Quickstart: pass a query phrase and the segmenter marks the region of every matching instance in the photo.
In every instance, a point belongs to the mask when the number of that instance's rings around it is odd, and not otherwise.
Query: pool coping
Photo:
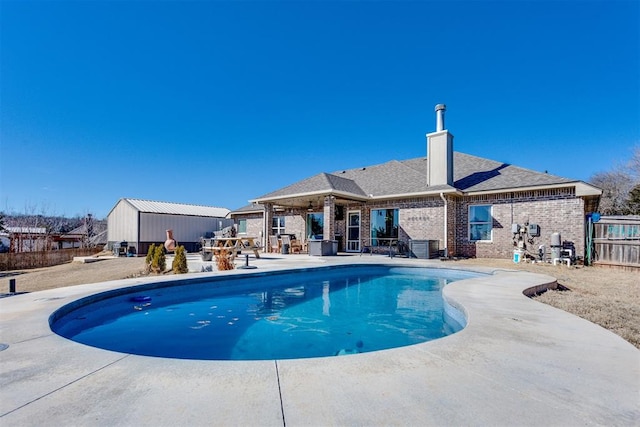
[[[8,425],[36,425],[60,423],[90,425],[383,425],[632,425],[640,419],[640,351],[616,335],[588,321],[525,297],[524,293],[555,286],[554,277],[524,272],[489,268],[464,268],[438,261],[377,257],[324,257],[316,259],[291,255],[275,259],[255,260],[260,272],[325,265],[356,263],[421,266],[482,272],[490,275],[461,281],[446,286],[443,293],[447,302],[465,313],[468,325],[461,331],[447,337],[414,346],[339,357],[269,361],[197,361],[129,355],[83,346],[56,335],[49,329],[48,318],[55,310],[73,300],[104,290],[172,279],[171,277],[130,279],[55,289],[0,299],[0,342],[10,345],[0,353],[0,419]],[[188,274],[187,278],[224,274],[222,272]],[[225,274],[252,274],[257,270],[236,270]]]

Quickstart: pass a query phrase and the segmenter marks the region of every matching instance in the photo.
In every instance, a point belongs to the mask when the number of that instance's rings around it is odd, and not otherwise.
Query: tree
[[[151,271],[151,268],[153,260],[155,253],[155,245],[156,244],[152,243],[149,248],[145,259],[146,271],[149,272]]]
[[[164,246],[161,244],[155,247],[154,253],[151,265],[151,271],[155,273],[163,273],[166,269],[166,259],[164,250]]]
[[[175,250],[175,255],[172,264],[172,269],[175,274],[183,274],[188,272],[188,267],[186,255],[184,246],[180,245]]]
[[[603,172],[593,175],[590,181],[595,186],[600,188],[603,192],[601,198],[599,208],[600,213],[607,215],[617,215],[624,214],[626,210],[627,200],[630,192],[633,187],[633,183],[631,178],[628,174],[621,170],[615,170],[610,172]]]
[[[611,171],[597,173],[592,176],[589,182],[603,190],[600,202],[599,210],[601,214],[609,215],[618,215],[639,214],[640,182],[640,145],[636,145],[633,149],[633,154],[627,162],[614,167]]]
[[[630,173],[635,181],[640,183],[640,144],[635,146],[633,150],[633,154],[628,163],[627,167]]]
[[[640,215],[640,184],[634,187],[629,194],[629,198],[627,202],[628,209],[628,213],[632,215]]]

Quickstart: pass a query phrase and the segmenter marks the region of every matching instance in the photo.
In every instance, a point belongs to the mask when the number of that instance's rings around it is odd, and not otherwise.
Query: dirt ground
[[[631,272],[599,267],[590,267],[542,264],[514,263],[510,260],[498,259],[472,259],[456,261],[445,261],[454,265],[470,265],[523,270],[555,276],[564,290],[548,291],[534,299],[572,313],[598,324],[616,333],[640,349],[640,272]],[[9,279],[16,279],[16,292],[30,292],[80,284],[84,284],[135,277],[143,275],[145,258],[122,258],[83,263],[74,262],[47,268],[12,272],[0,272],[0,293],[8,292]]]

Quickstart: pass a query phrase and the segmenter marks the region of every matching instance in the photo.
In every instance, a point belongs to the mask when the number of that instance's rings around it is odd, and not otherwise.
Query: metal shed
[[[198,250],[200,237],[208,233],[220,230],[225,227],[233,224],[233,219],[226,219],[230,211],[226,208],[126,198],[122,198],[116,203],[107,216],[108,228],[108,249],[123,242],[137,254],[142,255],[146,254],[150,245],[164,243],[167,230],[173,230],[173,235],[178,244],[184,246],[187,251],[194,252]]]

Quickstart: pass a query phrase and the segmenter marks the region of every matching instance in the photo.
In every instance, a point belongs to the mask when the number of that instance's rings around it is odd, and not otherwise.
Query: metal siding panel
[[[141,241],[148,242],[164,242],[166,238],[166,230],[172,229],[174,237],[178,243],[182,242],[197,242],[205,232],[218,230],[219,222],[224,220],[218,218],[176,215],[159,214],[155,213],[141,213],[140,237]]]
[[[137,210],[125,201],[121,200],[111,212],[107,219],[108,229],[107,233],[109,242],[117,242],[122,241],[135,242],[137,239]]]

